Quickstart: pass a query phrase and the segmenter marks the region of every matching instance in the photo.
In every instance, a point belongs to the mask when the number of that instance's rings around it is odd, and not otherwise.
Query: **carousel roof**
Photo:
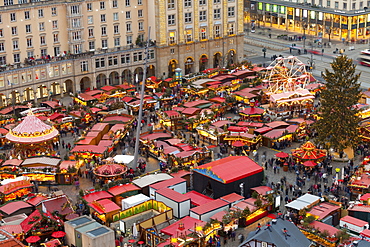
[[[46,141],[54,138],[59,135],[58,130],[42,121],[34,115],[31,110],[21,123],[11,130],[6,135],[6,139],[12,142],[23,143],[36,143]]]
[[[106,164],[96,168],[94,171],[95,174],[99,176],[109,177],[118,176],[123,174],[127,171],[127,167],[123,165],[119,164]]]
[[[321,149],[316,148],[316,147],[312,142],[308,141],[299,148],[293,150],[292,152],[292,156],[302,160],[317,160],[326,157],[326,151]]]

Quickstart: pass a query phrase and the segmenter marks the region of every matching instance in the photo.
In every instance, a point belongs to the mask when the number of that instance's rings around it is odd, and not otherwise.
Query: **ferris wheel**
[[[264,81],[269,84],[268,91],[269,89],[269,93],[274,94],[294,91],[300,88],[304,88],[309,81],[310,77],[310,73],[306,71],[306,66],[297,57],[293,56],[287,57],[279,57],[274,60],[267,69],[267,72]]]

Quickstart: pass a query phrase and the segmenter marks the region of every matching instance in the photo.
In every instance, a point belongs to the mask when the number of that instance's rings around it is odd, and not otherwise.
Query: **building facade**
[[[149,26],[151,26],[147,76],[172,77],[175,68],[183,68],[183,75],[215,67],[222,67],[243,60],[243,2],[239,0],[127,0],[123,1],[113,0],[68,1],[58,0],[45,1],[5,0],[0,8],[0,107],[11,103],[42,99],[66,93],[77,93],[107,85],[117,85],[126,82],[132,82],[143,79],[145,50],[143,41],[147,41]]]
[[[260,0],[258,1],[246,1],[246,9],[249,9],[249,18],[248,23],[252,26],[257,25],[257,27],[272,27],[291,31],[300,32],[302,36],[312,40],[320,42],[321,38],[349,41],[363,40],[368,38],[370,27],[370,12],[368,8],[370,1],[354,0],[295,0],[291,1],[273,0]]]
[[[209,68],[224,67],[242,60],[244,39],[243,28],[243,1],[238,0],[156,0],[154,5],[155,13],[155,28],[154,32],[156,37],[157,55],[157,75],[163,77],[172,77],[176,68],[181,68],[185,75],[200,71]]]

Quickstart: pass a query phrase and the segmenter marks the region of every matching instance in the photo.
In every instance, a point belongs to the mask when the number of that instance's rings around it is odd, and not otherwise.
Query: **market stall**
[[[35,181],[43,182],[50,181],[55,181],[55,174],[59,165],[61,161],[62,160],[58,158],[42,157],[33,157],[35,158],[31,158],[25,159],[21,166],[23,170],[22,175],[30,178],[30,180]]]
[[[103,199],[98,201],[94,201],[88,204],[88,205],[90,209],[90,213],[94,219],[101,223],[102,224],[109,226],[110,223],[113,222],[113,215],[117,214],[120,210],[120,207],[112,201],[108,199]]]
[[[4,203],[8,201],[15,200],[21,198],[26,195],[27,195],[31,192],[34,185],[32,184],[27,180],[22,180],[18,181],[10,182],[4,185],[0,186],[0,194],[1,202]]]

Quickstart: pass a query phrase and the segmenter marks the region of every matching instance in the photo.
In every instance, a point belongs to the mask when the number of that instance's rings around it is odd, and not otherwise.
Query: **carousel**
[[[93,172],[97,177],[104,179],[113,180],[117,178],[121,177],[126,173],[128,169],[126,165],[122,164],[118,164],[114,162],[114,159],[110,157],[111,158],[106,159],[105,161],[106,163],[102,165],[95,168]]]
[[[56,128],[45,123],[34,115],[31,109],[31,104],[29,104],[29,110],[28,114],[21,123],[12,129],[7,133],[5,137],[9,142],[14,144],[14,148],[11,152],[10,155],[14,157],[18,157],[25,158],[33,156],[43,155],[50,156],[54,156],[56,153],[53,148],[53,143],[58,141],[59,132]]]
[[[292,150],[292,156],[301,162],[307,167],[311,166],[312,167],[313,165],[312,161],[316,164],[321,161],[327,156],[326,151],[326,150],[316,148],[316,147],[312,142],[308,141],[300,147]],[[310,161],[312,162],[307,162]]]

